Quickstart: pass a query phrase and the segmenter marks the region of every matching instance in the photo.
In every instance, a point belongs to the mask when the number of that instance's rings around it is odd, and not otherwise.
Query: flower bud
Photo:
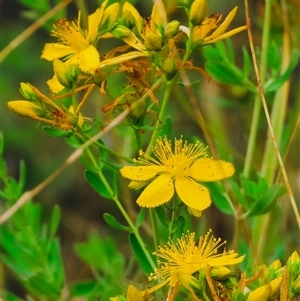
[[[31,85],[26,84],[22,82],[20,84],[20,88],[19,90],[23,97],[24,96],[26,99],[33,100],[35,101],[37,99],[36,95],[30,86]]]
[[[201,284],[200,286],[199,280],[192,276],[193,275],[182,273],[178,273],[177,276],[179,281],[181,285],[187,289],[187,290],[195,292],[199,291],[201,288]]]
[[[207,0],[196,0],[192,3],[190,11],[190,21],[194,26],[199,25],[201,24],[203,20],[207,17],[208,13],[208,5]]]
[[[170,22],[165,26],[164,31],[164,33],[165,37],[170,38],[174,37],[178,32],[179,30],[180,22],[176,20],[174,20]]]
[[[138,32],[141,32],[143,27],[143,19],[140,15],[139,13],[133,5],[128,2],[125,2],[123,8],[122,20],[122,24],[131,29],[136,26]]]
[[[166,71],[169,74],[171,74],[175,72],[176,70],[176,64],[173,58],[171,57],[167,57],[167,58],[164,62],[163,68],[165,72]]]
[[[190,8],[194,0],[178,0],[178,5],[181,6],[182,6],[188,9]]]
[[[144,292],[139,291],[135,286],[131,285],[129,285],[127,292],[127,301],[142,301],[144,300],[143,293]],[[122,301],[124,300],[119,300]]]
[[[61,61],[57,59],[54,59],[53,62],[53,66],[54,72],[57,78],[57,79],[61,85],[69,89],[72,88],[72,84],[69,81],[67,76],[68,66],[64,63]]]
[[[297,296],[300,295],[300,273],[297,278],[293,281],[292,288],[292,293],[295,295],[293,296]]]
[[[271,292],[269,296],[269,299],[276,299],[276,298],[279,294],[280,293],[280,289],[282,281],[282,276],[277,278],[276,278],[270,282]]]
[[[269,284],[260,287],[251,292],[250,293],[247,299],[247,301],[267,301],[271,292],[271,287]]]
[[[162,40],[161,36],[158,35],[153,33],[149,33],[146,38],[145,41],[145,46],[146,46],[148,50],[155,51],[157,51],[161,49],[162,47]]]
[[[229,268],[221,266],[217,266],[219,267],[212,267],[210,271],[211,278],[217,281],[222,281],[228,278],[231,273],[231,270]]]
[[[111,34],[116,38],[122,39],[128,37],[130,35],[131,31],[126,27],[122,25],[119,25],[111,31]]]
[[[13,112],[23,117],[28,117],[34,119],[37,117],[43,116],[44,112],[44,111],[39,105],[35,103],[30,101],[20,100],[17,100],[13,101],[9,101],[7,104],[8,108]]]

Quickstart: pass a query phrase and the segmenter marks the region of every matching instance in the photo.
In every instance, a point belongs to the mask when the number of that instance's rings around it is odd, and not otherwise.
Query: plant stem
[[[253,113],[252,117],[250,133],[249,138],[244,166],[243,175],[247,178],[249,177],[253,160],[254,152],[256,143],[257,131],[258,133],[259,119],[262,105],[259,93],[258,92],[255,96]],[[269,42],[270,28],[271,6],[271,0],[265,0],[265,11],[263,29],[261,57],[259,69],[260,73],[260,77],[262,85],[264,84],[266,76],[267,57],[267,53]]]

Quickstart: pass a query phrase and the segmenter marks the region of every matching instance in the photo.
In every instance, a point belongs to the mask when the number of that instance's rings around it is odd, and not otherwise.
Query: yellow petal
[[[197,160],[196,160],[194,164],[190,167],[190,173],[192,178],[197,181],[207,182],[219,180],[229,177],[233,175],[235,170],[232,164],[221,160],[215,160],[212,158],[201,158]]]
[[[175,181],[175,188],[178,195],[181,200],[188,206],[197,210],[201,211],[205,209],[210,206],[211,202],[210,195],[208,189],[205,187],[188,178],[182,177],[177,177]]]
[[[162,1],[160,0],[156,0],[154,4],[151,16],[151,31],[155,33],[157,31],[157,27],[160,23],[161,24],[165,26],[167,23],[166,13],[164,5]]]
[[[136,181],[146,181],[156,176],[158,172],[162,172],[165,171],[165,167],[161,166],[124,166],[120,171],[122,176],[131,180]]]
[[[135,58],[144,56],[148,56],[148,53],[144,52],[136,51],[131,51],[131,52],[123,54],[113,58],[104,60],[100,62],[100,68],[103,68],[104,66],[108,66],[121,63],[122,62],[130,60]]]
[[[54,93],[58,93],[64,89],[65,89],[65,87],[61,85],[56,76],[54,75],[51,79],[47,81],[47,84],[52,92]]]
[[[146,49],[145,45],[142,43],[140,41],[132,31],[127,37],[122,38],[123,41],[134,48],[137,49],[141,51],[145,51]]]
[[[79,64],[78,62],[79,67],[82,71],[90,73],[94,73],[100,66],[100,59],[99,54],[95,47],[91,45],[84,50],[79,53]]]
[[[143,29],[143,19],[140,15],[139,13],[133,5],[128,2],[125,2],[123,6],[123,18],[127,19],[126,21],[130,23],[134,23],[139,33],[141,33]]]
[[[163,204],[169,201],[172,197],[174,193],[174,187],[173,183],[169,174],[162,174],[147,186],[143,192],[140,196],[137,201],[137,204],[141,206],[142,207],[155,207]]]
[[[236,5],[236,7],[231,10],[231,11],[222,23],[213,33],[210,37],[212,39],[217,37],[223,34],[226,30],[232,21],[237,11],[238,7]]]
[[[144,301],[143,295],[144,294],[132,285],[129,285],[127,292],[127,301]]]
[[[212,39],[211,36],[208,37],[203,40],[205,41],[201,44],[203,45],[211,43],[215,43],[221,40],[225,39],[238,33],[242,31],[247,30],[247,26],[245,25],[234,29],[221,35]]]
[[[64,45],[56,43],[50,43],[52,44],[46,43],[42,53],[41,58],[51,61],[58,58],[62,58],[63,57],[77,52],[75,50],[69,46]]]
[[[148,181],[131,181],[128,186],[130,188],[136,190],[138,190],[142,188],[148,184],[150,182]]]
[[[108,0],[104,1],[100,8],[99,8],[92,14],[88,16],[88,28],[87,41],[93,41],[96,39],[99,28],[98,28],[104,12],[104,10],[108,2]]]

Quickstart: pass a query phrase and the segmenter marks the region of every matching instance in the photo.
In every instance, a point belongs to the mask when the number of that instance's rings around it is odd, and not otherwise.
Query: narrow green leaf
[[[129,236],[129,241],[134,254],[140,266],[147,275],[150,275],[151,272],[153,272],[153,270],[139,243],[134,233],[130,233]]]
[[[74,131],[72,130],[63,130],[56,128],[55,128],[48,126],[44,126],[43,128],[44,132],[50,136],[55,137],[69,137],[73,135],[74,133]]]
[[[245,47],[243,47],[243,66],[244,64],[243,73],[245,78],[249,78],[248,77],[252,69],[252,63],[249,53]]]
[[[207,188],[208,187],[210,194],[211,192],[212,199],[214,203],[220,210],[226,214],[234,215],[233,209],[230,203],[230,199],[228,198],[227,194],[224,189],[224,188],[221,183],[217,182],[213,182],[209,183],[206,183]]]
[[[4,137],[2,132],[0,132],[0,156],[4,155],[3,154],[4,148]]]
[[[95,191],[96,191],[103,197],[108,199],[112,199],[113,197],[113,195],[112,190],[103,183],[100,178],[99,175],[90,170],[86,170],[85,173],[85,177],[88,182],[92,187]]]
[[[278,184],[273,186],[269,188],[261,198],[256,201],[246,215],[249,216],[259,215],[267,213],[270,209],[272,205],[278,198],[279,197],[285,193],[286,191],[283,185]]]
[[[144,207],[141,207],[140,211],[137,217],[135,226],[137,227],[135,228],[139,228],[144,220],[145,218],[145,212],[146,212]]]
[[[131,232],[131,228],[127,226],[125,226],[118,222],[115,217],[108,213],[104,213],[103,217],[107,224],[113,228],[120,230]]]
[[[174,233],[174,237],[172,238],[176,239],[182,236],[183,231],[185,224],[185,218],[182,216],[178,216],[178,218],[176,219],[174,227],[172,232]]]
[[[289,65],[283,74],[277,78],[268,80],[265,85],[264,88],[265,93],[275,91],[279,89],[284,83],[284,82],[288,80],[291,74],[297,65],[298,64],[299,56],[298,51],[295,49],[294,48],[291,54],[291,60]]]
[[[168,219],[162,206],[158,206],[160,207],[155,207],[154,209],[157,216],[159,220],[162,224],[164,226],[167,228],[169,228],[169,219]]]
[[[59,225],[61,215],[61,211],[59,206],[57,205],[55,205],[52,211],[52,214],[50,222],[49,230],[50,234],[49,232],[50,237],[54,237],[56,233],[57,229]]]
[[[26,183],[26,168],[25,163],[22,159],[20,162],[20,168],[19,181],[17,185],[18,189],[17,192],[18,190],[18,196],[19,198],[22,194]]]

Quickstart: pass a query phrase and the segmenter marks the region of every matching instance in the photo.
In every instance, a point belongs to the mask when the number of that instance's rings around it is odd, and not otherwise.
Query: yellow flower
[[[79,66],[82,71],[90,73],[94,73],[99,68],[100,62],[100,57],[95,45],[99,37],[98,32],[99,28],[98,28],[104,15],[105,8],[108,1],[105,1],[99,9],[88,17],[88,29],[86,30],[81,29],[79,25],[80,19],[80,14],[77,22],[70,23],[64,19],[60,19],[53,25],[54,29],[51,34],[60,40],[60,43],[50,43],[45,45],[41,57],[47,60],[51,61],[58,58],[67,57],[68,65],[74,64]]]
[[[156,0],[153,6],[152,12],[150,17],[146,19],[143,19],[133,5],[126,1],[123,7],[123,24],[131,29],[135,27],[138,37],[132,32],[127,36],[121,39],[134,48],[143,51],[148,50],[153,51],[157,51],[161,49],[165,43],[164,38],[170,38],[177,34],[179,29],[179,21],[173,21],[167,24],[167,18],[165,8],[163,2],[160,0]]]
[[[161,280],[161,284],[147,291],[151,292],[158,287],[168,284],[172,287],[177,285],[182,275],[192,275],[206,266],[215,267],[225,266],[237,264],[243,261],[244,256],[240,256],[232,250],[230,251],[224,251],[218,255],[217,252],[220,247],[226,243],[226,241],[221,242],[220,238],[216,239],[211,233],[213,231],[209,230],[205,236],[201,236],[197,245],[194,239],[196,233],[189,233],[178,239],[176,245],[171,239],[165,247],[159,247],[158,251],[152,253],[165,261],[160,262],[160,268],[156,269],[154,273],[150,275],[150,280],[155,279]]]
[[[176,191],[180,199],[189,207],[196,210],[201,211],[210,206],[211,202],[210,195],[208,189],[198,183],[198,181],[207,182],[223,179],[232,176],[234,172],[233,164],[219,160],[215,160],[206,156],[206,150],[200,143],[190,144],[180,138],[179,140],[175,139],[174,151],[173,152],[171,143],[166,137],[163,139],[158,139],[157,144],[153,149],[156,159],[140,151],[140,157],[136,162],[139,166],[125,166],[120,171],[123,177],[132,180],[129,187],[139,187],[148,185],[137,200],[138,204],[143,207],[155,207],[164,204],[170,200]]]
[[[204,45],[214,43],[227,38],[236,34],[237,33],[247,29],[247,26],[241,26],[230,31],[226,32],[228,27],[232,21],[237,11],[238,7],[235,7],[228,15],[223,22],[219,24],[222,18],[222,14],[216,14],[205,18],[200,25],[194,27],[192,33],[191,39],[195,46]],[[189,36],[190,34],[190,29],[184,26],[180,26],[180,29]]]

